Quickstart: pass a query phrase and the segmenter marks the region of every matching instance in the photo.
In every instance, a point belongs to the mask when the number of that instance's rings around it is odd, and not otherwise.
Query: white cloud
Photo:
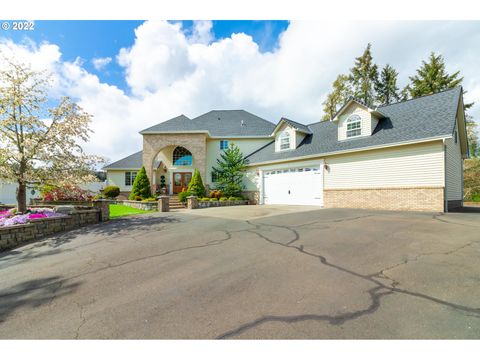
[[[61,49],[52,44],[17,44],[0,40],[0,49],[7,49],[35,64],[55,71],[57,79],[56,90],[75,97],[83,108],[94,115],[93,122],[94,135],[87,149],[115,160],[140,149],[142,142],[138,131],[182,113],[192,117],[213,109],[245,109],[275,122],[283,115],[303,123],[317,122],[322,114],[322,103],[336,74],[347,72],[368,42],[372,43],[374,60],[381,66],[389,63],[400,72],[400,82],[402,86],[431,51],[442,53],[446,60],[448,72],[453,72],[459,69],[464,77],[464,85],[467,90],[466,101],[478,101],[470,113],[480,120],[480,76],[477,63],[480,56],[480,22],[292,22],[280,38],[278,47],[272,52],[262,53],[251,37],[242,33],[220,40],[212,40],[211,22],[195,22],[192,34],[186,34],[180,24],[146,21],[135,30],[136,39],[131,47],[118,50],[117,61],[124,69],[127,83],[131,90],[128,95],[117,87],[101,82],[98,77],[87,72],[80,62],[69,63],[61,60]]]
[[[93,66],[94,64],[95,69],[99,71],[105,68],[112,60],[112,58],[110,57],[105,57],[103,58],[93,58],[92,60]]]

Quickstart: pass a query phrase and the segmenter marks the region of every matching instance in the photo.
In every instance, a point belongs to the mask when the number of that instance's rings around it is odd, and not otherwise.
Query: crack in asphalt
[[[373,283],[377,286],[367,292],[371,299],[371,305],[366,309],[341,314],[334,316],[326,314],[303,314],[291,316],[279,316],[273,315],[263,316],[252,321],[241,325],[218,336],[217,339],[224,339],[241,334],[246,331],[268,322],[282,322],[289,323],[310,320],[328,321],[332,324],[337,325],[342,324],[347,321],[375,312],[381,306],[380,299],[382,296],[397,293],[408,295],[430,301],[457,310],[468,313],[463,315],[475,316],[480,315],[480,308],[474,308],[453,303],[424,294],[407,290],[406,289],[398,288],[399,282],[387,276],[383,273],[386,269],[371,275],[364,275],[336,264],[331,263],[322,255],[306,251],[303,245],[298,246],[292,245],[293,241],[291,240],[285,244],[271,239],[258,231],[264,231],[263,226],[284,228],[290,230],[298,236],[298,232],[291,229],[292,226],[265,224],[245,221],[255,229],[243,230],[256,235],[262,239],[272,244],[296,250],[302,254],[316,258],[324,265]],[[375,279],[375,277],[381,277],[391,281],[391,286],[384,285],[383,283]],[[448,255],[468,246],[472,245],[476,240],[459,248],[443,253]],[[422,256],[427,256],[429,253],[417,255],[417,259]],[[378,294],[378,290],[384,290],[387,292]],[[398,265],[407,264],[409,260]],[[362,217],[357,217],[350,220],[358,219]]]
[[[84,310],[85,305],[80,305],[80,304],[76,302],[76,304],[79,308],[80,312],[79,311],[79,316],[81,321],[79,325],[76,330],[75,335],[75,339],[78,340],[79,338],[80,329],[84,326],[87,320],[85,316],[85,308]]]
[[[384,296],[393,294],[393,291],[383,292],[379,292],[379,290],[384,290],[382,287],[378,286],[367,291],[372,300],[371,304],[365,309],[357,311],[342,313],[338,315],[310,314],[304,314],[288,316],[276,315],[267,315],[254,320],[248,323],[246,323],[232,330],[226,332],[218,336],[217,339],[227,339],[268,322],[272,322],[293,323],[311,320],[318,321],[326,321],[333,325],[341,325],[346,322],[374,312],[381,306],[380,299]]]

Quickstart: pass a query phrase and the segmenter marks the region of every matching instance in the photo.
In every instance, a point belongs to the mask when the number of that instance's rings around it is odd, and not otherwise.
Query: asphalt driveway
[[[82,338],[99,339],[234,338],[317,338],[480,338],[480,213],[456,213],[442,214],[386,212],[277,206],[242,206],[144,215],[117,220],[65,233],[0,255],[0,338]]]

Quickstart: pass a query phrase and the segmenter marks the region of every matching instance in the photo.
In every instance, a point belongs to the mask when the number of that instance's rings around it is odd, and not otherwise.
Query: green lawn
[[[153,212],[151,211],[147,211],[138,209],[123,205],[117,204],[110,204],[109,206],[110,214],[110,218],[116,218],[130,215],[148,213]]]

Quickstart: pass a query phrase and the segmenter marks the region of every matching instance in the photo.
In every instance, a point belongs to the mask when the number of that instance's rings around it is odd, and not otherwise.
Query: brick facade
[[[156,156],[162,149],[168,146],[181,146],[192,152],[193,164],[194,167],[199,170],[202,179],[206,179],[206,134],[143,134],[143,165],[145,166],[146,172],[151,184],[153,184],[153,164]]]
[[[346,189],[324,190],[324,208],[356,208],[386,210],[409,211],[422,211],[443,212],[444,208],[444,187],[432,187],[404,188],[399,187],[397,188],[382,188],[360,189]]]

